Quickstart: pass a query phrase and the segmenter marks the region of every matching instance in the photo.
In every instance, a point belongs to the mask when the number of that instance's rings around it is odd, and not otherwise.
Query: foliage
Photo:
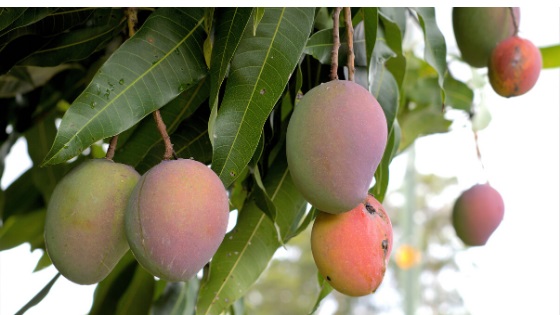
[[[137,10],[137,33],[126,28],[132,21],[130,10],[105,8],[0,8],[0,178],[4,169],[4,160],[18,138],[25,137],[33,166],[0,193],[0,251],[28,242],[32,249],[44,249],[43,228],[45,209],[55,185],[67,172],[87,159],[104,157],[108,138],[120,134],[114,161],[130,164],[143,174],[162,159],[164,146],[150,113],[160,110],[178,157],[195,159],[211,166],[229,190],[231,209],[239,212],[237,222],[199,278],[183,283],[167,283],[146,273],[130,255],[126,255],[108,277],[97,285],[91,314],[192,314],[242,314],[244,306],[243,298],[266,269],[275,252],[307,228],[314,218],[315,210],[307,211],[305,200],[294,187],[288,170],[284,150],[286,129],[292,110],[300,97],[312,88],[329,80],[333,23],[330,8],[146,8]],[[452,122],[444,113],[457,110],[466,116],[475,113],[473,89],[467,84],[455,79],[448,68],[445,41],[436,23],[434,8],[352,8],[356,79],[378,99],[388,119],[389,142],[370,191],[381,201],[386,196],[391,160],[424,135],[447,132]],[[402,48],[407,27],[419,27],[424,37],[424,52],[421,57]],[[556,47],[543,48],[544,61],[550,66],[558,66]],[[342,35],[339,65],[345,64],[349,39]],[[38,263],[36,270],[47,267],[51,262],[45,253]],[[37,303],[46,295],[56,278],[32,302]],[[325,287],[317,303],[331,291]],[[339,66],[339,77],[344,78],[345,69]]]

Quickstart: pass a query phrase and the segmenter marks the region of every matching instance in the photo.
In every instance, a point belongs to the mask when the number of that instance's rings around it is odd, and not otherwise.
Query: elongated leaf
[[[36,210],[45,206],[43,199],[40,192],[34,184],[33,173],[32,169],[29,169],[13,182],[5,191],[5,197],[4,210],[2,214],[2,219],[5,223],[10,216],[17,214],[24,214]]]
[[[46,211],[44,209],[24,214],[12,216],[6,220],[0,229],[0,251],[13,248],[27,242],[31,244],[33,248],[35,248],[43,243],[43,230]]]
[[[63,71],[73,68],[75,66],[67,64],[52,67],[16,66],[8,73],[0,76],[0,98],[9,98],[14,97],[19,94],[24,94],[44,85],[55,75]]]
[[[107,10],[106,14],[110,17],[105,25],[103,25],[75,30],[61,34],[55,37],[45,46],[41,48],[17,64],[24,65],[49,66],[55,66],[64,62],[74,61],[84,59],[100,49],[104,48],[106,44],[120,32],[121,32],[126,24],[122,9],[117,9],[113,10]]]
[[[456,109],[462,110],[468,113],[471,109],[474,97],[474,92],[464,83],[455,79],[448,72],[445,78],[444,85],[446,96],[446,100],[445,105],[448,105]]]
[[[387,122],[388,133],[389,132],[396,117],[399,101],[399,88],[392,74],[385,66],[386,62],[395,56],[395,53],[389,49],[383,36],[383,32],[379,29],[378,41],[375,46],[373,54],[373,61],[369,73],[369,79],[370,85],[369,89],[373,96],[375,96],[383,109]]]
[[[164,146],[162,138],[158,131],[153,117],[151,115],[144,118],[139,125],[128,138],[125,144],[119,147],[115,155],[115,161],[136,167],[144,160],[151,159],[161,160],[164,150]],[[163,120],[166,125],[168,134],[172,135],[183,121],[192,115],[208,97],[210,82],[206,76],[196,84],[182,93],[163,107],[160,111]],[[175,142],[174,151],[180,150]]]
[[[371,188],[369,192],[374,195],[377,200],[382,203],[385,197],[387,191],[389,180],[389,167],[391,162],[393,158],[396,154],[399,147],[400,139],[401,135],[399,126],[397,121],[395,121],[389,134],[386,149],[384,153],[381,161],[375,173],[375,177],[376,181],[375,186]]]
[[[203,18],[204,10],[197,8],[162,8],[151,14],[138,32],[115,52],[100,69],[92,81],[64,115],[56,139],[42,165],[50,165],[63,162],[71,158],[96,141],[115,135],[129,128],[153,111],[160,108],[203,77],[206,71],[202,50],[202,43],[204,39]]]
[[[324,279],[319,273],[318,276],[318,281],[320,289],[320,291],[315,304],[309,314],[310,315],[312,315],[318,308],[323,299],[331,293],[333,289],[331,285],[326,281]]]
[[[361,11],[363,16],[364,26],[364,32],[366,52],[366,59],[367,63],[366,65],[369,70],[371,60],[373,53],[374,47],[376,42],[378,22],[378,8],[362,8]]]
[[[245,293],[258,278],[265,268],[280,244],[273,222],[258,208],[254,202],[248,202],[241,210],[236,227],[226,235],[224,241],[214,256],[210,265],[209,276],[201,287],[197,304],[197,314],[219,314]],[[278,210],[277,217],[277,223],[282,234],[282,238],[286,239],[293,223],[303,215],[306,203],[293,184],[287,166],[285,155],[279,154],[277,160],[264,181],[266,189],[271,194],[271,199]]]
[[[151,313],[153,315],[190,315],[194,314],[196,302],[196,298],[199,286],[199,280],[195,277],[186,282],[180,282],[168,283],[162,295],[156,300],[152,306]]]
[[[218,8],[217,15],[218,24],[216,27],[214,48],[212,52],[210,73],[211,83],[210,99],[211,113],[208,124],[209,134],[213,135],[215,123],[217,117],[218,103],[218,95],[231,61],[240,42],[242,36],[247,26],[251,16],[252,8]],[[210,137],[212,143],[214,138]]]
[[[44,250],[42,255],[33,271],[34,272],[36,272],[48,267],[53,264],[46,250]]]
[[[44,18],[53,13],[58,9],[54,8],[49,8],[31,7],[29,8],[23,8],[19,9],[22,10],[17,19],[13,19],[9,26],[5,26],[2,32],[0,32],[0,39],[6,34],[10,32],[14,32],[20,28],[27,26],[36,22]],[[1,17],[4,18],[4,16]]]
[[[54,285],[60,276],[62,274],[58,273],[49,282],[41,291],[40,291],[25,305],[19,310],[17,311],[15,315],[22,315],[28,310],[42,301],[48,294],[53,285]]]
[[[382,21],[383,29],[378,32],[378,36],[384,37],[385,43],[395,54],[393,57],[387,60],[386,65],[387,69],[393,74],[398,86],[401,86],[406,70],[406,61],[402,51],[402,39],[404,35],[404,27],[401,21],[407,17],[404,12],[405,8],[381,8],[380,19]]]
[[[436,21],[434,8],[423,7],[421,8],[415,8],[424,34],[425,41],[424,58],[438,73],[438,81],[439,85],[442,90],[442,98],[445,103],[444,80],[447,70],[446,58],[447,50],[444,37],[438,27]]]
[[[267,8],[255,36],[246,30],[231,65],[231,71],[229,76],[223,101],[216,120],[213,158],[212,167],[227,188],[237,177],[250,160],[257,145],[265,122],[273,107],[281,96],[290,76],[299,60],[312,27],[314,12],[314,8]]]
[[[554,45],[556,46],[543,47],[539,48],[542,56],[543,64],[543,68],[546,69],[560,67],[560,45]]]
[[[21,16],[27,9],[28,8],[20,8],[6,7],[4,8],[0,8],[0,32],[10,25],[11,24]]]
[[[152,303],[153,293],[154,293],[155,281],[154,277],[141,266],[137,265],[134,275],[130,284],[118,303],[116,314],[128,315],[133,314],[139,315],[148,314]]]

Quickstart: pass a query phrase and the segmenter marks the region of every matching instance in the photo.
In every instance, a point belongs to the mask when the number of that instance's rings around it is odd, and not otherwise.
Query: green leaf
[[[213,62],[210,69],[211,86],[210,97],[211,115],[208,123],[209,134],[213,136],[215,123],[217,117],[218,103],[218,97],[220,89],[225,78],[231,61],[240,42],[242,36],[248,24],[252,10],[251,8],[218,8],[217,15],[218,25],[216,26],[215,41],[211,59]],[[210,137],[212,144],[215,138]]]
[[[471,109],[474,97],[474,92],[469,88],[467,84],[455,79],[447,72],[444,83],[444,87],[446,95],[446,104],[456,109],[462,110],[468,113]]]
[[[11,24],[21,16],[27,9],[28,8],[22,8],[6,7],[4,8],[0,8],[0,32],[10,25]]]
[[[290,76],[297,64],[303,51],[313,23],[314,8],[267,8],[259,27],[256,36],[246,31],[240,43],[232,63],[223,101],[218,113],[215,125],[214,148],[212,167],[219,176],[226,187],[233,182],[249,162],[258,143],[265,122],[273,107],[281,96]]]
[[[194,314],[195,310],[196,301],[199,285],[199,280],[195,277],[186,282],[169,282],[165,288],[165,290],[161,296],[153,303],[151,310],[151,315],[189,315]]]
[[[13,68],[6,74],[0,76],[0,98],[11,98],[20,94],[24,94],[44,85],[54,76],[61,72],[76,67],[69,64],[65,64],[52,67],[18,66]]]
[[[397,121],[395,121],[389,134],[386,148],[383,155],[382,159],[375,173],[375,177],[376,181],[375,186],[371,188],[369,192],[374,195],[377,200],[382,203],[385,197],[387,191],[389,180],[389,167],[391,162],[393,158],[396,154],[399,147],[400,139],[401,135],[399,126]]]
[[[117,264],[108,276],[97,285],[94,292],[93,303],[88,314],[91,315],[96,315],[115,314],[120,299],[133,279],[136,269],[138,266],[134,257],[129,250]]]
[[[543,69],[547,69],[560,67],[560,45],[555,45],[553,46],[543,47],[539,48],[542,56],[543,64]]]
[[[48,267],[53,264],[46,250],[44,250],[42,255],[37,264],[33,272],[36,272]]]
[[[149,115],[143,119],[128,138],[124,144],[117,149],[114,159],[115,161],[136,167],[144,160],[156,160],[161,161],[164,151],[164,146],[162,138],[158,130],[153,116]],[[182,93],[163,107],[160,111],[162,119],[165,123],[168,134],[172,136],[183,121],[192,115],[208,97],[210,82],[206,76],[196,84]],[[180,149],[175,142],[174,151],[180,150]]]
[[[16,311],[15,315],[21,315],[34,306],[40,303],[48,294],[53,285],[54,285],[60,276],[62,274],[58,273],[49,282],[41,291],[40,291],[25,305],[17,312]]]
[[[119,301],[116,312],[117,315],[121,314],[123,315],[134,314],[136,315],[149,314],[151,304],[155,286],[155,281],[154,276],[147,272],[144,268],[137,264],[133,278],[127,289]]]
[[[13,215],[17,214],[21,215],[46,207],[40,192],[34,184],[33,173],[32,169],[29,169],[13,182],[5,191],[5,197],[4,210],[2,214],[2,220],[4,223]]]
[[[106,24],[97,26],[74,30],[56,36],[45,46],[36,51],[26,58],[19,62],[20,65],[53,66],[66,62],[85,59],[93,53],[105,47],[107,43],[123,30],[126,24],[126,18],[124,17],[122,9],[106,9],[106,15],[111,17],[107,19]]]
[[[253,36],[256,36],[257,29],[265,13],[265,8],[260,7],[256,7],[253,16],[253,29],[252,27],[253,33],[252,31]]]
[[[320,291],[315,304],[312,309],[309,313],[309,315],[313,314],[317,310],[320,305],[321,301],[328,295],[332,292],[333,289],[327,281],[325,281],[323,277],[319,274],[317,276],[320,289]]]
[[[378,36],[378,40],[373,53],[374,58],[369,73],[369,79],[370,85],[369,89],[372,94],[377,100],[383,109],[387,122],[388,131],[392,130],[392,125],[395,119],[398,108],[399,100],[399,89],[396,81],[391,72],[385,67],[386,61],[396,55],[394,54],[385,43],[383,36]],[[379,35],[383,35],[381,31]]]
[[[438,82],[442,92],[442,98],[445,103],[444,80],[447,73],[447,62],[446,64],[447,51],[444,37],[438,27],[436,21],[434,8],[423,7],[421,8],[414,8],[418,15],[418,18],[424,34],[425,40],[424,59],[438,72]]]
[[[203,19],[204,10],[197,8],[162,8],[151,14],[137,33],[112,54],[95,76],[93,80],[72,105],[63,118],[56,139],[42,165],[49,165],[61,163],[75,156],[91,144],[101,139],[113,136],[131,127],[147,115],[166,104],[186,89],[190,85],[196,83],[207,73],[202,51],[202,44],[204,40]]]
[[[34,23],[44,18],[53,13],[58,9],[54,8],[49,8],[31,7],[29,8],[20,8],[21,11],[17,19],[14,19],[12,23],[8,26],[5,26],[0,34],[0,38],[3,38],[6,34],[10,32],[14,32],[19,29]],[[3,19],[5,17],[2,15]]]
[[[364,26],[364,30],[366,57],[367,64],[366,65],[369,70],[370,64],[376,42],[378,22],[378,8],[362,8],[361,11],[363,16]]]
[[[219,314],[247,291],[265,269],[276,250],[280,245],[274,224],[263,212],[259,210],[255,203],[250,201],[241,209],[235,228],[226,235],[222,244],[212,259],[208,276],[201,286],[197,306],[197,314]],[[284,154],[279,156],[264,181],[264,185],[277,209],[277,223],[282,234],[282,238],[286,240],[295,221],[299,222],[304,212],[306,202],[294,186],[289,174]]]
[[[324,29],[313,34],[308,41],[304,51],[307,54],[312,56],[323,64],[331,64],[332,49],[333,43],[332,29]],[[345,27],[339,27],[340,39],[340,45],[338,58],[339,60],[339,65],[346,64],[348,49],[348,45],[346,31]],[[357,34],[364,34],[357,32],[354,35],[354,40],[353,45],[356,56],[363,52],[365,53],[365,38],[357,38]],[[367,62],[365,59],[357,58],[355,61],[355,65],[360,66],[365,66]]]
[[[440,133],[447,132],[451,123],[451,121],[445,119],[442,114],[441,109],[435,106],[423,106],[417,105],[417,107],[411,110],[407,110],[399,116],[399,122],[402,134],[399,149],[401,152],[415,141],[418,137],[435,133]]]
[[[378,32],[378,36],[384,38],[384,43],[396,54],[387,60],[386,67],[393,74],[398,86],[401,86],[403,81],[406,70],[406,60],[403,55],[402,48],[403,35],[405,31],[406,19],[405,8],[380,8],[381,11],[379,15],[383,26],[383,29]]]
[[[43,236],[43,232],[46,210],[42,209],[43,210],[33,211],[29,213],[10,216],[4,223],[0,229],[0,251],[13,248],[27,242],[31,244],[33,249],[44,243]]]

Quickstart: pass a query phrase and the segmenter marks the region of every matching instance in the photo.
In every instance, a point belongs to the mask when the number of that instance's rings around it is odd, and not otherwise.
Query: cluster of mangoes
[[[153,275],[169,281],[186,281],[196,274],[210,259],[217,250],[225,235],[229,216],[229,206],[227,192],[218,176],[204,164],[188,159],[164,160],[141,176],[134,168],[106,159],[96,159],[84,162],[63,178],[55,188],[48,206],[44,233],[47,251],[55,267],[68,279],[79,284],[92,284],[103,280],[113,269],[129,248],[142,266]]]
[[[296,106],[289,123],[286,137],[288,166],[295,185],[310,204],[320,210],[313,224],[311,242],[312,253],[320,274],[336,290],[349,296],[363,296],[375,291],[383,279],[392,247],[393,239],[391,221],[383,207],[368,191],[385,149],[387,140],[387,123],[383,110],[373,95],[357,83],[343,80],[334,80],[315,87],[306,93]]]
[[[539,50],[530,40],[519,37],[518,32],[520,21],[520,9],[504,7],[458,7],[453,9],[452,16],[454,33],[458,47],[465,62],[475,68],[487,67],[490,84],[496,93],[505,97],[519,96],[531,90],[537,81],[542,67],[542,57]]]

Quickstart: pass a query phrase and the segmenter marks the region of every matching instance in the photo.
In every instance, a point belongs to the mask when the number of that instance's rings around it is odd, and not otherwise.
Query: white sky
[[[559,205],[560,95],[560,69],[542,71],[539,80],[533,89],[525,95],[508,99],[497,96],[487,85],[485,100],[492,113],[492,121],[489,127],[479,133],[479,142],[489,182],[503,195],[506,208],[503,221],[485,247],[469,249],[459,256],[464,271],[459,286],[467,307],[473,315],[498,314],[560,314],[558,299],[560,295],[559,282],[560,251],[559,236]],[[420,172],[437,174],[443,176],[457,176],[461,187],[466,189],[481,179],[480,167],[475,155],[472,134],[468,128],[459,128],[451,133],[420,139],[416,147],[416,163]],[[40,255],[38,251],[30,254],[28,244],[0,253],[0,314],[13,314],[41,289],[57,272],[52,266],[38,273],[31,273]],[[84,314],[90,309],[94,287],[76,285],[61,277],[44,301],[26,314]],[[537,47],[560,43],[560,8],[521,7],[520,36],[530,39]],[[25,142],[19,141],[6,161],[6,169],[1,183],[3,188],[32,164],[26,156]],[[450,8],[437,7],[438,24],[447,40],[449,51],[456,51],[451,25]],[[406,160],[397,158],[392,165],[393,174],[397,177]],[[474,262],[478,268],[467,267]]]

